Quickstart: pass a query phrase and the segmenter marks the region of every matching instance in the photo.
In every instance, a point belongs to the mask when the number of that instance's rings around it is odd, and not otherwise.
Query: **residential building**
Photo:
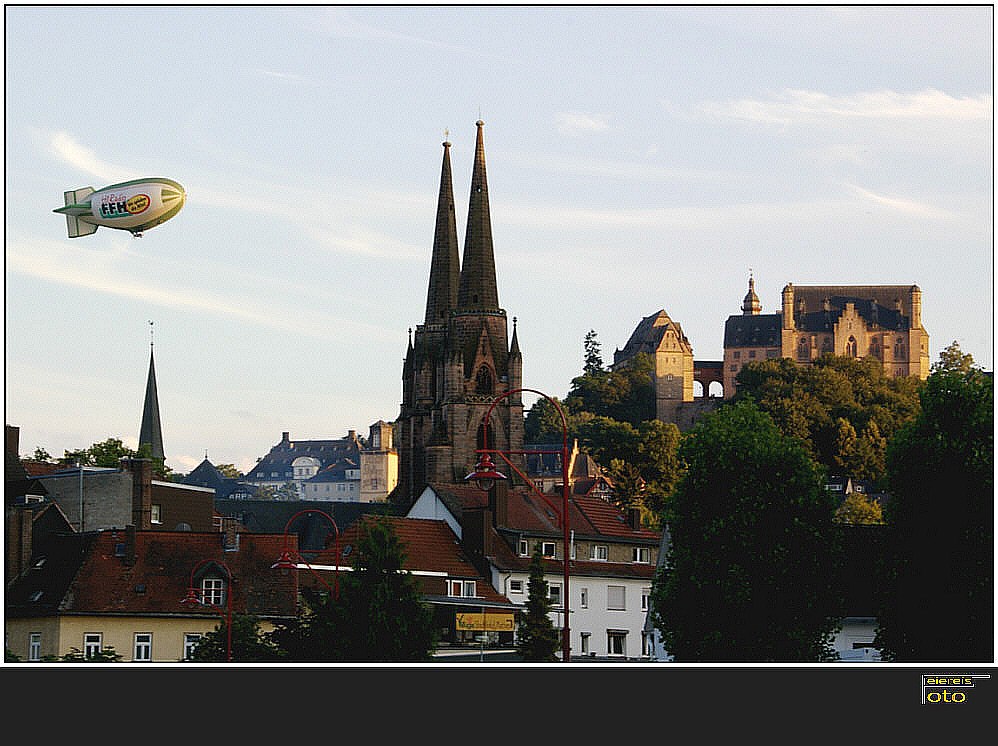
[[[398,454],[394,447],[391,425],[379,420],[371,426],[367,443],[352,429],[343,439],[292,440],[288,431],[282,432],[282,439],[241,480],[247,484],[274,490],[278,499],[342,502],[383,502],[398,481]]]
[[[565,604],[564,592],[565,552],[569,553],[569,578],[570,642],[572,658],[642,659],[648,656],[649,641],[644,629],[661,534],[640,527],[636,511],[625,512],[603,499],[576,495],[569,498],[570,542],[566,548],[563,528],[559,521],[563,501],[555,495],[547,496],[525,487],[510,488],[503,482],[496,484],[488,493],[469,485],[428,485],[406,516],[447,522],[483,575],[489,578],[493,588],[521,607],[527,600],[530,560],[536,544],[542,548],[545,577],[554,607],[550,617],[557,628],[563,628]]]
[[[515,619],[522,606],[494,589],[489,578],[483,575],[471,560],[449,524],[445,520],[366,515],[344,531],[339,542],[341,571],[350,572],[356,563],[358,542],[367,522],[385,521],[398,538],[404,553],[403,571],[413,576],[419,588],[422,600],[432,608],[441,648],[482,645],[490,647],[511,647],[514,641]],[[307,555],[308,562],[327,579],[336,565],[335,551],[327,547],[324,551]],[[306,572],[299,572],[302,584],[313,583]]]
[[[294,579],[270,568],[280,556],[286,538],[279,535],[239,534],[232,530],[217,532],[136,531],[132,525],[123,529],[49,534],[36,540],[27,562],[7,588],[5,595],[6,648],[27,662],[56,658],[78,651],[86,656],[111,648],[125,660],[142,663],[175,662],[186,659],[201,636],[217,628],[229,613],[258,616],[264,633],[277,623],[293,619],[297,610]],[[192,588],[211,606],[181,604]]]
[[[36,477],[36,481],[45,487],[49,499],[57,503],[78,532],[134,526],[140,531],[173,530],[212,531],[214,490],[206,487],[153,479],[152,460],[126,457],[121,459],[119,468],[71,467]]]

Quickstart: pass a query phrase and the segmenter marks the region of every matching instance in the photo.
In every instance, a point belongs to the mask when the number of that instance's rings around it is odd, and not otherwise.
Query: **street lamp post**
[[[340,533],[334,519],[328,514],[323,511],[315,509],[304,509],[293,515],[288,521],[284,529],[283,546],[280,558],[270,568],[287,571],[293,569],[297,571],[299,562],[304,563],[313,575],[331,594],[335,601],[339,596],[339,584],[338,579],[341,556],[339,541]],[[317,514],[327,519],[333,528],[336,563],[334,570],[334,587],[331,588],[321,576],[299,552],[295,550],[296,560],[292,555],[289,540],[289,532],[292,525],[299,517],[306,514]]]
[[[205,559],[200,562],[192,569],[189,584],[187,595],[180,603],[190,606],[204,606],[224,615],[225,619],[227,638],[227,661],[232,662],[232,609],[231,605],[232,589],[232,572],[225,563],[217,560]],[[222,568],[226,572],[225,605],[224,609],[215,604],[205,600],[204,594],[196,589],[194,585],[194,576],[199,569],[208,564],[214,564]]]
[[[506,479],[505,475],[497,471],[490,454],[498,454],[510,468],[516,470],[515,465],[508,459],[507,454],[560,454],[562,466],[562,498],[561,521],[563,533],[563,594],[562,663],[570,663],[570,622],[569,565],[570,557],[569,480],[567,421],[564,413],[558,402],[542,392],[533,389],[521,388],[507,391],[497,397],[486,413],[483,424],[482,448],[475,450],[480,456],[474,471],[465,477],[465,481],[473,481],[481,489],[488,491],[497,480]],[[513,393],[529,392],[542,396],[552,404],[560,416],[563,430],[563,439],[561,451],[549,450],[509,451],[488,448],[488,431],[490,417],[497,403]],[[521,474],[525,481],[531,485],[531,481]]]

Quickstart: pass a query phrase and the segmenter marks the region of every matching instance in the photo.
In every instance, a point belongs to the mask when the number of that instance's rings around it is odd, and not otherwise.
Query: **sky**
[[[562,399],[584,367],[584,336],[594,330],[607,364],[643,318],[664,309],[686,334],[697,360],[721,360],[725,320],[739,313],[751,273],[765,314],[778,312],[783,285],[919,285],[932,363],[953,340],[987,371],[994,365],[993,8],[989,6],[116,6],[5,6],[5,423],[19,427],[22,456],[41,448],[56,457],[113,437],[136,449],[152,343],[167,467],[186,474],[205,458],[246,471],[288,432],[292,439],[334,439],[398,417],[408,330],[423,322],[443,146],[449,140],[461,250],[467,213],[477,120],[483,121],[499,303],[517,323],[525,387]],[[70,240],[59,208],[66,190],[162,176],[182,183],[188,198],[180,215],[138,237],[111,228]]]

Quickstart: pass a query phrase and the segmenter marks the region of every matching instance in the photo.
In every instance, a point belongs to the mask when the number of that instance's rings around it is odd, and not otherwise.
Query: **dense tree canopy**
[[[912,421],[919,411],[918,391],[924,383],[915,377],[890,378],[885,374],[882,364],[875,360],[826,355],[817,359],[812,366],[799,366],[792,360],[784,358],[749,363],[738,373],[735,400],[753,399],[761,409],[769,414],[784,433],[801,440],[814,458],[831,473],[869,479],[879,484],[883,483],[887,442],[903,426]]]
[[[887,474],[891,498],[885,510],[890,539],[879,585],[883,589],[876,641],[885,659],[893,661],[993,661],[993,528],[994,524],[993,447],[994,417],[992,376],[976,368],[954,343],[941,357],[921,392],[921,413],[897,434],[887,449]]]
[[[823,474],[799,440],[783,435],[769,416],[748,401],[723,406],[703,418],[683,440],[679,454],[687,465],[669,511],[670,546],[664,566],[656,576],[652,592],[653,616],[669,652],[679,661],[759,661],[802,662],[826,660],[832,656],[831,637],[844,613],[839,581],[842,556],[837,532],[832,531],[835,500],[823,489]]]

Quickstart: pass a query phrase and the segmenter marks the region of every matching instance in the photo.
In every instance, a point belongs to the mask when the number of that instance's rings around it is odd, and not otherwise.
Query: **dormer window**
[[[448,581],[448,596],[453,597],[473,598],[476,597],[476,586],[475,581],[465,580],[456,580],[452,579]]]

